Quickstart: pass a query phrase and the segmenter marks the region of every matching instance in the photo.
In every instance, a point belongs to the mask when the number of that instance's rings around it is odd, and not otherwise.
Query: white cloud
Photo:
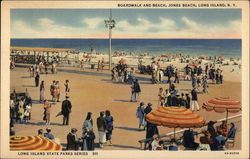
[[[38,34],[40,33],[36,30],[35,30],[31,27],[22,21],[18,20],[16,21],[14,21],[11,25],[11,37],[21,38],[28,37],[32,37],[30,38],[36,37],[37,33]]]
[[[65,26],[58,24],[54,21],[48,18],[40,18],[42,19],[38,19],[38,27],[36,26],[31,26],[22,21],[14,21],[12,26],[11,33],[11,37],[16,38],[79,38],[94,37],[98,37],[103,36],[101,31],[99,30],[95,31],[93,26],[87,26],[77,27],[69,26]],[[98,25],[98,22],[93,24]]]
[[[102,22],[104,26],[104,19],[102,18],[96,17],[98,18],[87,18],[83,19],[83,21],[82,22],[86,24],[87,24],[89,29],[94,29],[98,28],[98,27]]]
[[[236,20],[230,21],[224,25],[206,24],[202,24],[195,21],[187,17],[183,17],[179,20],[185,23],[187,27],[182,26],[178,26],[174,20],[161,17],[159,17],[159,22],[155,23],[145,18],[140,17],[136,19],[137,23],[133,24],[126,20],[117,21],[116,27],[113,30],[113,37],[116,38],[241,38],[241,20]],[[35,25],[30,25],[21,20],[13,21],[11,25],[11,37],[14,38],[103,38],[108,37],[108,32],[104,25],[104,20],[99,17],[95,18],[84,18],[82,21],[82,26],[78,27],[70,26],[66,26],[58,24],[54,21],[48,18],[44,18],[38,19],[38,23]],[[103,27],[98,27],[102,24],[103,22]]]
[[[241,20],[232,20],[234,21],[229,21],[229,28],[235,31],[240,31],[241,29],[242,24]]]
[[[187,18],[188,17],[182,17],[181,20],[182,21],[186,24],[189,28],[197,30],[201,30],[200,29],[201,26],[196,22],[192,20]]]
[[[125,20],[119,21],[118,20],[117,26],[118,30],[120,30],[124,31],[128,33],[141,33],[145,34],[145,32],[160,32],[164,31],[168,29],[171,29],[175,27],[175,22],[173,20],[160,17],[160,23],[154,23],[146,19],[142,18],[138,18],[136,19],[138,23],[137,25],[132,24]]]

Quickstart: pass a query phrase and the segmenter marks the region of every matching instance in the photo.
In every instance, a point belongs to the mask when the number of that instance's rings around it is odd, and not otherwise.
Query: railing
[[[161,138],[171,136],[175,134],[183,133],[185,130],[189,130],[186,128],[185,129],[177,130],[179,131],[172,132],[165,134],[159,136],[159,138]],[[153,138],[146,138],[148,139],[144,139],[137,141],[140,143],[140,147],[142,151],[143,149],[143,143],[144,145],[144,151],[146,147],[146,144],[153,140]],[[239,117],[241,117],[241,114],[237,114],[239,115],[232,116],[227,118],[227,120],[233,119]],[[226,118],[221,119],[215,121],[218,123],[226,120]],[[207,126],[208,124],[209,123],[205,123],[204,126]],[[191,128],[194,129],[196,128]]]

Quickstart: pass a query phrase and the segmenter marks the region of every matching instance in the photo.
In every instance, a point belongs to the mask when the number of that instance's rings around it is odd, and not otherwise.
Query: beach
[[[56,105],[52,105],[51,112],[51,125],[45,125],[42,119],[43,115],[43,104],[38,103],[39,97],[39,87],[34,87],[35,83],[34,78],[30,78],[28,68],[17,67],[11,71],[11,79],[10,91],[14,89],[18,92],[24,92],[26,88],[34,101],[31,112],[31,120],[26,124],[15,124],[14,129],[17,135],[37,135],[37,130],[41,128],[44,129],[48,127],[52,128],[52,134],[59,139],[64,147],[66,144],[66,137],[72,128],[78,128],[77,135],[81,138],[83,120],[84,121],[88,112],[93,112],[94,132],[96,136],[95,142],[98,143],[98,134],[96,125],[96,121],[100,111],[110,110],[114,120],[114,128],[112,140],[113,146],[104,146],[103,150],[139,150],[140,148],[138,141],[146,137],[145,131],[138,131],[138,118],[136,118],[136,109],[140,102],[130,102],[131,90],[131,85],[111,81],[111,74],[109,70],[105,70],[102,72],[97,72],[96,69],[87,69],[80,71],[78,67],[60,67],[59,65],[57,74],[41,74],[40,81],[45,80],[45,99],[51,99],[49,88],[53,80],[58,80],[61,90],[61,96],[60,101],[65,100],[64,83],[68,78],[71,86],[70,99],[72,103],[72,112],[70,116],[70,123],[67,127],[62,125],[62,116],[55,117],[57,113],[61,111],[61,102],[57,102]],[[209,84],[209,94],[198,94],[200,108],[203,103],[213,98],[222,96],[232,98],[241,101],[241,71],[237,65],[231,65],[227,66],[222,66],[224,79],[223,84]],[[151,76],[136,73],[135,77],[139,79],[142,91],[138,100],[146,103],[151,102],[154,110],[157,109],[158,99],[158,91],[160,87],[168,88],[168,84],[151,84]],[[207,121],[225,118],[225,113],[217,113],[213,111],[209,112],[202,109],[197,113]],[[230,149],[237,150],[241,149],[241,117],[229,120],[235,122],[237,128],[237,132],[235,140],[235,146]],[[180,81],[180,84],[176,84],[177,89],[181,92],[190,92],[192,87],[190,81]],[[124,58],[128,64],[137,66],[138,59],[133,59],[124,57],[116,57],[112,60],[117,61]],[[174,130],[166,127],[158,126],[160,134],[170,133]],[[178,68],[183,68],[187,64],[176,61],[170,62]],[[92,63],[107,57],[107,55],[96,57]],[[229,117],[242,113],[229,113]],[[166,62],[160,66],[164,67],[170,64]],[[231,72],[232,68],[235,71]],[[149,62],[145,60],[145,63]],[[205,127],[201,129],[207,129]]]

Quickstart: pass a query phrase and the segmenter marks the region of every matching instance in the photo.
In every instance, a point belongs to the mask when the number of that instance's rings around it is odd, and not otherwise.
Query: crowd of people
[[[39,62],[39,64],[35,64],[33,65],[28,68],[28,72],[30,72],[30,78],[34,77],[40,74],[47,74],[45,75],[49,74],[49,63],[45,61],[46,62],[41,62],[43,61]],[[52,74],[56,74],[57,72],[56,64],[54,61],[51,65],[51,72]]]
[[[222,123],[218,126],[214,127],[215,121],[209,121],[208,123],[207,130],[203,130],[199,133],[194,131],[191,129],[185,130],[180,138],[176,139],[176,138],[167,139],[163,138],[159,135],[157,127],[153,124],[148,123],[147,126],[149,125],[153,125],[153,130],[151,127],[151,132],[147,132],[148,138],[152,138],[149,140],[145,146],[145,148],[153,151],[158,150],[178,151],[180,149],[180,145],[184,146],[184,150],[193,151],[223,151],[227,149],[227,142],[231,140],[234,140],[236,132],[236,128],[234,123],[232,121],[230,124],[230,128],[228,128],[228,126],[227,121],[222,121]],[[195,136],[196,136],[200,135],[199,140],[200,141],[195,140]]]
[[[210,79],[212,83],[221,84],[223,83],[223,77],[222,70],[220,67],[216,69],[214,64],[206,64],[204,70],[199,64],[191,66],[187,65],[184,69],[184,80],[191,81],[192,87],[192,91],[187,93],[181,92],[177,89],[176,85],[180,83],[180,73],[178,68],[171,65],[167,66],[165,70],[161,69],[159,62],[153,62],[149,69],[152,76],[152,84],[164,83],[164,76],[167,76],[166,83],[170,85],[167,89],[159,88],[158,97],[158,106],[168,107],[169,106],[181,107],[195,111],[199,111],[200,107],[198,103],[198,97],[197,93],[202,86],[202,93],[208,93],[208,79]],[[183,146],[188,150],[206,149],[209,150],[224,150],[224,146],[228,138],[234,138],[235,132],[236,131],[234,123],[231,123],[231,127],[229,130],[225,122],[216,130],[213,126],[214,122],[209,122],[207,131],[203,131],[204,136],[200,140],[200,144],[195,142],[193,137],[194,133],[190,130],[185,131],[183,135]],[[39,63],[29,67],[30,77],[35,77],[35,86],[40,88],[40,103],[43,103],[44,112],[43,115],[43,119],[46,125],[50,125],[51,108],[56,102],[60,102],[61,91],[59,81],[52,81],[50,88],[51,101],[45,98],[45,82],[40,80],[40,74],[48,74],[48,63],[40,61]],[[72,128],[67,137],[67,150],[94,150],[96,146],[95,143],[96,135],[93,129],[93,124],[92,113],[89,111],[83,123],[82,130],[82,134],[80,138],[77,137],[77,128]],[[146,130],[146,139],[153,138],[152,142],[148,142],[149,149],[154,150],[160,150],[164,149],[164,141],[161,142],[157,125],[145,121],[145,116],[152,111],[152,103],[148,102],[146,108],[144,102],[141,102],[136,111],[136,116],[139,120],[138,128],[142,130]],[[11,123],[26,122],[31,119],[32,98],[28,95],[18,99],[13,93],[10,97],[10,113]],[[131,84],[131,102],[135,102],[139,101],[139,96],[141,92],[141,88],[137,78],[136,80],[132,75],[132,72],[125,63],[120,63],[111,70],[112,81],[119,81]],[[104,111],[106,112],[100,112],[100,115],[97,119],[96,124],[98,132],[98,139],[99,147],[102,148],[108,142],[112,146],[113,119],[109,110]],[[71,89],[69,80],[65,80],[64,86],[65,88],[65,100],[62,101],[61,110],[56,116],[63,115],[63,120],[62,125],[70,125],[69,119],[72,107],[72,103],[69,99]],[[47,133],[43,134],[43,129],[38,129],[38,136],[44,136],[52,140],[56,139],[51,133],[51,128],[46,128]],[[166,150],[178,150],[178,146],[176,140],[171,140]],[[104,62],[98,61],[97,71],[103,70]],[[52,62],[51,69],[52,73],[57,73],[56,64]],[[80,68],[85,69],[81,65]],[[12,130],[10,133],[14,134]]]
[[[14,89],[10,96],[10,123],[14,124],[17,123],[25,123],[31,120],[31,115],[32,103],[32,99],[29,95],[28,93],[24,93],[22,96],[18,96]]]
[[[82,129],[82,133],[81,137],[77,137],[77,131],[79,131],[75,128],[71,128],[71,132],[68,133],[67,138],[67,143],[66,150],[81,150],[90,151],[94,150],[97,145],[96,145],[94,141],[96,137],[96,136],[93,130],[93,124],[92,113],[88,111],[86,118],[83,123]],[[109,110],[104,111],[106,112],[100,112],[100,116],[97,118],[96,122],[98,133],[99,148],[103,148],[105,143],[109,142],[109,145],[112,145],[112,133],[114,128],[113,126],[113,122],[114,120]]]
[[[111,80],[115,82],[122,82],[130,84],[132,84],[133,80],[134,80],[133,73],[132,74],[133,70],[132,68],[128,68],[128,66],[127,65],[123,63],[120,63],[118,64],[114,67],[112,68],[111,73]]]

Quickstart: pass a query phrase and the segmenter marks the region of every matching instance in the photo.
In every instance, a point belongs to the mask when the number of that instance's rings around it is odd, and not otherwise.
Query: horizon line
[[[242,40],[242,38],[112,38],[113,40],[116,39],[140,39],[140,40],[143,39],[141,40],[146,39],[163,39],[163,40],[167,39],[171,40],[175,39],[179,39],[194,40],[196,39],[199,40],[197,39],[202,40],[200,39],[209,40],[217,40],[215,39],[220,40]],[[108,38],[9,38],[12,39],[107,39],[108,41]]]

